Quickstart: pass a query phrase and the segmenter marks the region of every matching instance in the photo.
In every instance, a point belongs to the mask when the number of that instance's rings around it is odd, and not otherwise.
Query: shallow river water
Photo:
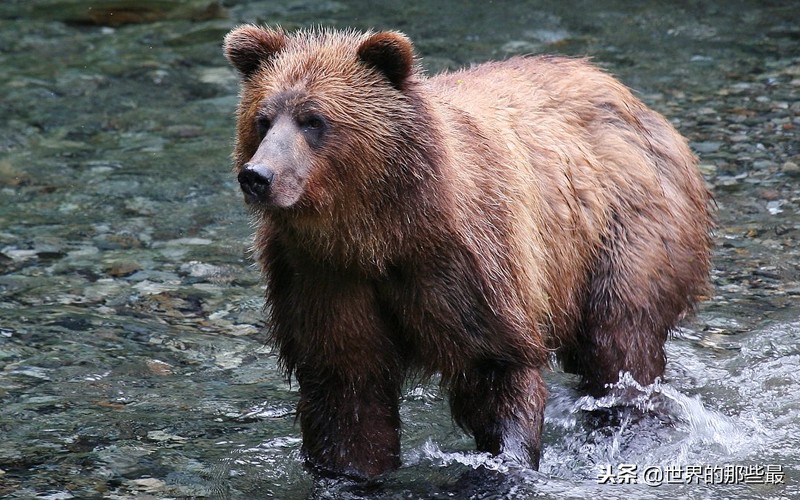
[[[681,2],[592,0],[496,2],[243,1],[5,0],[0,8],[0,497],[9,498],[535,498],[800,498],[800,4],[790,1]],[[581,398],[571,377],[554,371],[547,378],[550,391],[540,472],[512,469],[472,450],[472,440],[455,427],[435,382],[406,389],[403,405],[403,468],[366,488],[338,482],[314,482],[301,466],[299,428],[295,424],[296,386],[285,383],[264,340],[262,288],[249,254],[251,228],[230,165],[237,81],[220,52],[221,38],[236,24],[247,21],[295,27],[313,25],[392,28],[408,32],[430,73],[521,53],[588,55],[636,90],[646,103],[665,114],[690,141],[718,204],[713,295],[669,342],[666,380],[641,392],[639,411],[596,422],[586,416],[615,402]]]

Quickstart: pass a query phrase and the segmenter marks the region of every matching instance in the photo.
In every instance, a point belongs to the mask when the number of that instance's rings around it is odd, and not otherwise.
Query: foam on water
[[[551,393],[546,411],[540,472],[521,470],[485,453],[453,449],[453,443],[431,439],[404,453],[404,467],[424,471],[433,479],[435,468],[466,471],[484,469],[506,475],[521,499],[532,494],[557,497],[584,497],[599,494],[607,498],[622,498],[634,491],[639,498],[664,498],[678,491],[689,498],[705,498],[715,485],[672,485],[657,489],[642,485],[630,485],[613,490],[598,484],[598,474],[604,465],[635,464],[640,467],[684,467],[701,465],[722,466],[729,464],[782,464],[788,481],[794,474],[797,440],[796,408],[800,399],[800,356],[797,343],[787,342],[787,338],[800,337],[798,323],[789,323],[726,339],[726,347],[716,350],[695,348],[692,337],[674,340],[668,345],[670,363],[664,380],[643,387],[625,373],[607,396],[599,398],[582,396],[573,389],[573,380],[564,374],[554,374],[549,381]],[[754,492],[748,485],[728,485],[726,493],[731,498],[749,498]],[[795,489],[788,485],[776,498]]]
[[[412,466],[426,462],[436,466],[444,467],[455,464],[459,464],[473,469],[477,469],[481,467],[491,470],[505,473],[509,471],[510,466],[498,458],[488,453],[472,452],[453,452],[443,451],[438,444],[430,439],[421,446],[412,450],[404,456],[404,464],[407,466]]]

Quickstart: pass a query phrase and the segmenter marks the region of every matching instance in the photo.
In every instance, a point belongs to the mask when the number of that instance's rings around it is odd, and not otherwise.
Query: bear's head
[[[224,43],[224,54],[241,76],[241,88],[234,156],[235,167],[246,202],[257,210],[330,214],[342,205],[366,206],[375,204],[386,190],[397,191],[408,165],[420,161],[413,145],[419,139],[418,112],[413,90],[418,81],[413,48],[408,38],[397,32],[359,34],[351,31],[309,30],[288,34],[281,30],[244,25],[228,33]]]

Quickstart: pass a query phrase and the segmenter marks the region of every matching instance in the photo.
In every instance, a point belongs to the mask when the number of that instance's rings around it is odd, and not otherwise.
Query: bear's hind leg
[[[457,424],[474,436],[478,450],[500,456],[526,466],[538,469],[544,409],[547,397],[547,391],[538,369],[528,367],[512,366],[502,362],[486,361],[459,375],[450,385],[450,403],[452,415]]]
[[[620,374],[629,373],[640,385],[647,386],[663,375],[666,362],[664,346],[668,331],[666,328],[656,328],[646,320],[634,321],[627,317],[619,319],[610,317],[596,321],[592,321],[582,329],[580,346],[562,359],[566,371],[580,375],[581,379],[580,388],[592,396],[599,397],[609,393],[610,386],[619,381]]]
[[[664,346],[670,331],[690,308],[704,286],[706,273],[701,250],[694,252],[691,245],[675,239],[668,241],[651,231],[653,223],[642,220],[633,222],[629,225],[640,230],[634,231],[619,227],[609,236],[594,268],[580,324],[577,327],[575,342],[562,348],[559,356],[566,371],[580,375],[582,379],[582,388],[588,393],[597,397],[608,393],[608,385],[616,383],[621,372],[628,372],[640,385],[649,385],[664,373],[666,358]]]

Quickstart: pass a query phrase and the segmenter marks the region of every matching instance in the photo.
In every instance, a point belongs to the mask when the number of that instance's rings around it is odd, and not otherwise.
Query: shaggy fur
[[[398,402],[406,375],[441,373],[455,421],[474,436],[478,449],[537,467],[546,391],[540,374],[553,350],[567,371],[580,375],[583,389],[598,396],[626,370],[641,384],[651,384],[665,369],[664,343],[669,332],[707,289],[710,241],[709,195],[685,141],[663,117],[645,107],[628,89],[584,60],[555,57],[513,58],[427,79],[417,67],[411,42],[403,34],[316,30],[292,34],[248,25],[232,31],[225,39],[225,54],[243,77],[234,165],[258,224],[254,243],[266,278],[272,337],[286,371],[298,379],[301,397],[298,411],[307,463],[319,472],[367,478],[398,467],[400,454]]]

